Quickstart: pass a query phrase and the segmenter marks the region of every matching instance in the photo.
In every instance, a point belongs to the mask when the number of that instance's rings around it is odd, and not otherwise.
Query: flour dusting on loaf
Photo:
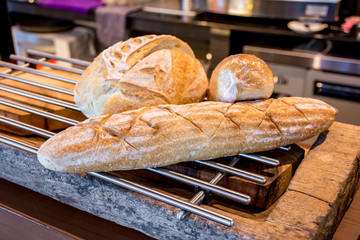
[[[178,49],[183,51],[188,54],[192,57],[196,57],[193,52],[189,45],[177,38],[173,36],[169,35],[147,35],[129,39],[128,40],[117,43],[103,51],[100,55],[105,64],[107,76],[104,78],[111,79],[120,79],[140,60],[152,53],[162,49]]]
[[[249,101],[235,103],[213,102],[205,102],[182,105],[163,105],[155,107],[146,107],[131,111],[89,119],[52,137],[41,146],[38,152],[38,160],[47,168],[58,171],[73,172],[106,171],[147,168],[167,165],[185,161],[201,160],[269,150],[308,139],[328,129],[333,123],[337,110],[331,106],[319,100],[308,98],[289,97],[285,98]]]
[[[272,71],[264,61],[254,55],[242,54],[235,54],[237,55],[232,55],[222,60],[216,67],[212,73],[209,85],[209,100],[228,102],[232,102],[244,100],[265,99],[270,97],[273,92],[274,86],[274,80]]]
[[[148,35],[143,37],[132,38],[114,45],[104,50],[100,55],[96,57],[92,63],[84,72],[76,84],[74,94],[74,99],[80,110],[89,118],[108,114],[112,114],[139,108],[146,106],[155,106],[161,104],[182,104],[202,101],[206,93],[208,85],[208,80],[205,72],[198,59],[196,59],[192,50],[187,43],[173,36],[167,35]],[[177,61],[177,59],[182,59],[182,61]],[[168,87],[166,89],[161,86]],[[147,80],[143,82],[140,80]]]

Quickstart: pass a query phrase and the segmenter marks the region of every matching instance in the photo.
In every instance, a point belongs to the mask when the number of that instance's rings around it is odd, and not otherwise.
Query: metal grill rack
[[[196,164],[200,164],[219,172],[208,182],[195,178],[164,168],[148,168],[147,171],[196,187],[199,191],[188,201],[181,200],[171,195],[114,175],[106,172],[89,172],[88,174],[95,177],[166,203],[182,209],[176,215],[179,220],[182,220],[193,213],[206,218],[228,226],[232,226],[234,222],[232,218],[211,210],[199,206],[208,191],[237,202],[247,205],[251,200],[250,196],[216,185],[226,174],[239,176],[239,177],[262,184],[266,184],[266,177],[233,167],[241,158],[245,158],[272,166],[277,166],[281,163],[275,159],[255,154],[241,154],[238,156],[233,157],[229,164],[223,164],[212,161],[195,161]],[[59,65],[46,62],[47,59],[53,59],[86,67],[91,63],[69,58],[61,58],[54,55],[28,49],[27,53],[35,58],[33,58],[10,55],[11,59],[23,62],[22,66],[11,63],[0,61],[0,66],[9,68],[11,69],[0,72],[0,77],[67,94],[71,96],[73,92],[65,89],[31,81],[9,74],[15,70],[30,73],[74,84],[77,83],[73,80],[49,74],[30,67],[30,64],[40,65],[75,73],[82,74],[82,69],[65,67]],[[79,111],[76,105],[72,103],[7,86],[0,83],[0,90],[63,107],[74,110]],[[78,121],[58,115],[17,102],[4,100],[0,99],[0,104],[42,116],[51,119],[72,125],[76,125]],[[37,135],[48,139],[56,133],[42,129],[4,116],[0,116],[0,122],[9,125],[26,130]],[[31,145],[19,140],[0,134],[0,142],[26,151],[37,155],[38,147]],[[291,147],[283,147],[279,149],[289,151]]]

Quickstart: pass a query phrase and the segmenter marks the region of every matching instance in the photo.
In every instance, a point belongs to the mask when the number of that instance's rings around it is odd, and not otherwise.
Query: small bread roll
[[[244,54],[238,54],[227,57],[218,64],[212,73],[209,85],[209,100],[227,102],[234,102],[240,100],[265,99],[270,97],[273,92],[274,86],[274,80],[272,71],[265,62],[256,56]]]

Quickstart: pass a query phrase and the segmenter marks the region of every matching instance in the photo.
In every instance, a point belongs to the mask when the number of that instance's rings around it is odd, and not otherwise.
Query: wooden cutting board
[[[235,167],[253,173],[265,176],[266,180],[265,184],[250,181],[240,177],[227,175],[217,184],[219,185],[247,195],[251,197],[250,207],[259,210],[263,210],[269,208],[286,190],[291,179],[304,156],[304,150],[297,145],[291,145],[291,150],[287,151],[276,149],[263,154],[263,155],[277,159],[281,162],[280,166],[273,167],[244,158],[241,158]],[[123,177],[147,184],[149,180],[159,183],[159,189],[167,188],[168,191],[172,191],[175,195],[179,189],[184,188],[184,186],[173,180],[145,170],[135,170],[131,171],[118,171],[113,173],[121,177]],[[177,172],[209,182],[219,171],[210,169],[201,165],[192,162],[166,166],[167,169]],[[217,162],[227,164],[232,158],[224,158],[216,160]],[[165,187],[164,182],[170,186],[176,186],[172,189]],[[214,198],[210,197],[208,201],[219,198]],[[240,205],[242,204],[232,203],[235,205]],[[191,198],[193,194],[187,196]]]
[[[0,116],[4,116],[25,123],[41,128],[52,131],[63,129],[70,125],[31,113],[3,105],[0,105]],[[0,99],[12,102],[19,103],[55,114],[75,119],[80,121],[85,119],[84,115],[80,112],[69,109],[26,97],[0,90]],[[0,78],[0,83],[7,86],[54,98],[65,101],[70,103],[74,103],[73,96],[24,83],[5,78]],[[74,87],[74,84],[69,83],[33,74],[20,71],[12,71],[10,75],[40,83],[73,91]],[[80,76],[79,74],[71,73],[59,70],[42,70],[55,75],[65,77],[76,81]],[[16,133],[20,135],[26,135],[31,133],[11,126],[0,126],[0,130]]]

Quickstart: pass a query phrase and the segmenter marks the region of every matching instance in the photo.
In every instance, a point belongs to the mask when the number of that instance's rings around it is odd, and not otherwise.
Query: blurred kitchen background
[[[204,66],[210,76],[213,69],[222,59],[230,55],[241,53],[254,54],[268,63],[274,73],[277,83],[275,88],[274,97],[285,96],[303,96],[321,99],[338,108],[340,112],[335,120],[360,126],[360,0],[200,0],[109,0],[105,1],[85,0],[68,1],[48,0],[37,1],[1,0],[0,13],[0,52],[2,61],[15,61],[10,58],[11,54],[27,57],[29,49],[51,53],[59,56],[90,61],[105,48],[119,41],[135,36],[147,34],[172,34],[189,43]]]

